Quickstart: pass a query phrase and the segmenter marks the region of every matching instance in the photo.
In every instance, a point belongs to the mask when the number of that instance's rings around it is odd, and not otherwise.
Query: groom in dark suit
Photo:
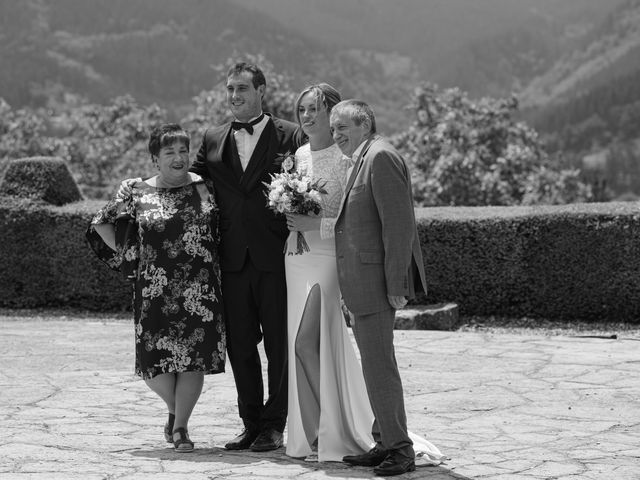
[[[286,292],[283,250],[288,231],[284,217],[277,217],[267,207],[264,183],[270,181],[270,174],[279,172],[282,160],[276,157],[287,152],[294,152],[303,142],[302,133],[296,124],[262,113],[262,101],[266,86],[264,74],[257,66],[238,62],[227,72],[227,104],[236,120],[207,130],[191,171],[213,180],[220,214],[222,284],[226,317],[227,348],[237,388],[239,413],[245,427],[240,435],[224,446],[231,450],[250,449],[254,451],[268,451],[282,446],[287,413],[287,353]],[[262,338],[268,364],[268,397],[265,404],[261,362],[257,346]]]

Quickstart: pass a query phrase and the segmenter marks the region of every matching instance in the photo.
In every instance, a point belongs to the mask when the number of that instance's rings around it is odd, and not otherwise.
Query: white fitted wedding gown
[[[333,230],[345,185],[348,164],[335,144],[323,150],[312,151],[307,143],[296,151],[296,167],[299,171],[303,169],[315,180],[322,182],[328,194],[322,195],[321,230],[303,232],[310,251],[299,255],[286,255],[285,260],[288,306],[288,337],[289,369],[287,445],[286,450],[287,454],[294,457],[305,457],[313,452],[308,437],[317,437],[317,452],[319,461],[341,461],[344,456],[366,452],[373,445],[370,431],[373,419],[360,366],[353,349],[341,309],[335,254],[335,244]],[[320,289],[320,409],[319,418],[312,418],[304,409],[318,401],[310,395],[310,381],[295,351],[295,343],[309,293],[316,284]],[[297,233],[292,231],[291,236],[295,237]]]

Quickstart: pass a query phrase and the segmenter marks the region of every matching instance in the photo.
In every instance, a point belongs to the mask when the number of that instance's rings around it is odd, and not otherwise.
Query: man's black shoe
[[[251,445],[255,440],[258,436],[258,432],[250,430],[245,428],[242,433],[232,440],[225,445],[225,449],[230,450],[242,450],[249,449]]]
[[[407,457],[396,452],[393,452],[388,455],[383,462],[374,468],[374,474],[381,476],[391,476],[403,474],[407,472],[411,472],[415,470],[415,462],[414,458]]]
[[[359,455],[347,456],[343,457],[343,462],[347,463],[354,466],[376,466],[383,462],[388,455],[388,451],[380,449],[376,446],[364,454]]]
[[[283,445],[283,433],[274,429],[267,429],[262,431],[253,442],[250,447],[251,451],[260,452],[275,450]]]

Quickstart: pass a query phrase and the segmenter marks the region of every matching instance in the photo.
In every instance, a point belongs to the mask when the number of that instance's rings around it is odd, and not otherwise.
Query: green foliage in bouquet
[[[525,124],[514,119],[519,104],[515,98],[471,100],[459,89],[438,90],[434,85],[424,84],[416,89],[411,107],[417,118],[409,130],[392,138],[395,144],[412,165],[414,195],[416,204],[426,206],[460,206],[555,204],[588,201],[591,196],[590,188],[579,180],[579,171],[575,169],[563,169],[549,159],[535,131]]]

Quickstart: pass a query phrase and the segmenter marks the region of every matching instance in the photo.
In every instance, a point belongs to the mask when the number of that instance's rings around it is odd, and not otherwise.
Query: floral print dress
[[[147,380],[159,374],[196,371],[208,374],[224,372],[226,337],[220,284],[218,214],[211,182],[200,180],[181,187],[164,189],[138,182],[132,187],[130,195],[113,199],[95,215],[87,232],[87,239],[99,258],[112,268],[121,271],[134,285],[133,305],[135,326],[135,372]],[[92,226],[107,223],[115,226],[117,252],[108,247]]]

